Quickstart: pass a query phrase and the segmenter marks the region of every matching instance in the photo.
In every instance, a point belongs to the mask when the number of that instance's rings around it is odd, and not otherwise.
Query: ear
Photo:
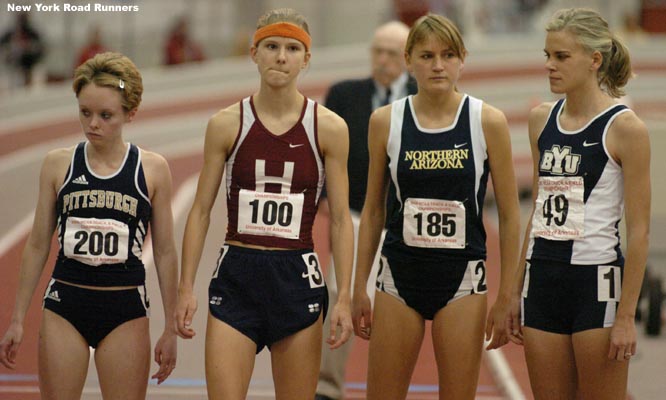
[[[306,68],[308,65],[311,57],[311,53],[308,51],[307,50],[304,57],[304,61],[301,68],[302,69]]]
[[[255,64],[256,63],[257,63],[256,57],[257,51],[257,47],[253,45],[253,46],[250,47],[250,54],[251,58]]]
[[[598,51],[594,51],[591,56],[592,63],[591,63],[590,67],[590,71],[598,71],[601,66],[603,62],[603,55]]]
[[[132,121],[134,118],[138,110],[137,106],[126,113],[126,117],[125,121],[128,123]]]

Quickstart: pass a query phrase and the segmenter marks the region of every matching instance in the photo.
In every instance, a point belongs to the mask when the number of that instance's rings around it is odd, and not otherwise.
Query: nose
[[[546,59],[545,65],[545,69],[549,71],[553,71],[555,69],[552,61],[550,57]]]
[[[284,63],[286,60],[286,47],[282,46],[280,46],[277,55],[277,61],[281,63]]]
[[[94,131],[95,130],[99,128],[99,117],[95,115],[92,115],[90,118],[89,124],[89,128]]]
[[[433,60],[432,67],[433,71],[442,71],[444,68],[444,63],[441,57],[437,56],[433,58]]]

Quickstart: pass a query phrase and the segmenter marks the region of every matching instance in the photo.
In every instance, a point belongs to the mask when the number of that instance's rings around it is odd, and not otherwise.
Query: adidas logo
[[[61,300],[59,297],[58,291],[56,290],[51,292],[47,295],[47,298],[51,299],[55,301],[60,302]]]
[[[76,184],[88,185],[89,182],[86,179],[85,175],[82,175],[71,181]]]
[[[320,307],[319,303],[316,303],[312,304],[308,304],[308,308],[310,313],[317,313],[320,311]]]
[[[212,296],[209,302],[212,305],[217,305],[219,306],[221,304],[222,298],[221,296]]]

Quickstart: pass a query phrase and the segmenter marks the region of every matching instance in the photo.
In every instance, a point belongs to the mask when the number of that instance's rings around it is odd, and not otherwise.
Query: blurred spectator
[[[44,45],[37,31],[31,26],[28,13],[19,13],[17,16],[16,25],[4,32],[0,38],[0,47],[3,57],[10,68],[18,77],[12,80],[19,85],[29,86],[33,80],[32,72],[34,67],[42,58],[44,54]]]
[[[166,65],[172,65],[196,61],[202,61],[205,57],[203,52],[201,46],[192,39],[188,31],[188,20],[184,17],[180,17],[176,21],[169,34],[165,48],[165,57],[164,61]]]
[[[102,44],[101,37],[101,30],[99,26],[92,26],[88,35],[89,41],[80,49],[79,53],[75,62],[75,68],[82,64],[90,58],[94,57],[97,54],[105,52],[109,50]]]

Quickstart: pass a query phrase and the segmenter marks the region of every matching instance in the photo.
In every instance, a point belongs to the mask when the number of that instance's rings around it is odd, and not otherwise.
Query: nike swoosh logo
[[[296,148],[304,145],[304,143],[298,144],[291,144],[290,142],[289,147],[292,148]]]
[[[583,144],[584,147],[588,147],[593,146],[599,144],[599,142],[595,142],[589,143],[586,141],[584,141]]]
[[[454,148],[457,149],[462,147],[468,144],[467,143],[466,141],[465,143],[459,144],[454,144]]]

